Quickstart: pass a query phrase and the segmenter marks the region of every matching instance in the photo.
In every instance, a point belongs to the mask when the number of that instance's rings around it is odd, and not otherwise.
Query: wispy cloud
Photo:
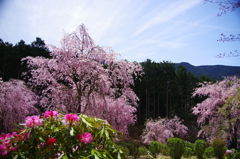
[[[146,30],[154,26],[159,25],[165,22],[169,21],[195,6],[201,2],[200,0],[188,1],[185,0],[181,1],[176,1],[172,3],[168,6],[163,6],[165,7],[158,8],[150,13],[149,13],[147,18],[149,19],[146,23],[137,30],[133,35],[134,36],[136,36],[140,34]]]
[[[100,0],[73,0],[69,1],[61,0],[16,0],[12,1],[6,1],[3,11],[1,7],[0,22],[0,38],[11,43],[19,42],[22,39],[29,43],[33,41],[37,37],[41,37],[46,43],[60,46],[60,41],[64,32],[70,33],[76,29],[79,24],[85,24],[91,37],[95,40],[96,44],[103,46],[111,46],[118,53],[122,54],[121,58],[125,58],[132,61],[142,61],[147,58],[151,58],[157,61],[161,59],[172,61],[184,61],[191,60],[196,62],[205,61],[206,57],[213,57],[221,51],[239,49],[239,45],[232,43],[228,46],[215,42],[219,34],[226,32],[239,32],[239,23],[233,22],[237,16],[231,16],[229,13],[222,18],[215,17],[218,11],[218,7],[213,5],[204,5],[202,0],[169,0],[165,1],[153,0],[145,0],[141,1],[131,0]],[[223,18],[227,22],[218,20]],[[196,53],[199,59],[196,61]],[[205,58],[200,60],[200,56]]]

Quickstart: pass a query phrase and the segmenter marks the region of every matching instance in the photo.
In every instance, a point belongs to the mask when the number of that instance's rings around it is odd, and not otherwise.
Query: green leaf
[[[118,159],[121,159],[121,155],[119,151],[118,154]]]
[[[98,154],[94,154],[94,158],[97,159],[98,159],[100,158],[96,155]]]
[[[68,159],[68,156],[66,155],[64,155],[63,159]]]
[[[70,134],[72,136],[74,136],[74,131],[73,127],[71,127]]]
[[[109,138],[110,140],[109,136],[109,133],[106,129],[105,131],[105,134],[108,140]]]
[[[103,135],[105,129],[103,129],[105,128],[101,129],[100,133],[99,131],[100,137],[101,139]]]
[[[17,155],[13,157],[13,159],[17,159],[18,157],[18,155]]]
[[[45,141],[41,136],[39,137],[40,141],[45,142]]]
[[[82,121],[89,127],[93,127],[90,123],[83,118],[82,117]]]

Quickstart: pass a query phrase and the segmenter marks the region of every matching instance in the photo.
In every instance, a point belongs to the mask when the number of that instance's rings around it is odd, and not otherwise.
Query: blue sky
[[[121,59],[125,59],[132,61],[143,62],[148,58],[156,62],[169,61],[175,63],[184,62],[188,62],[196,66],[203,65],[214,65],[218,64],[223,65],[240,66],[240,57],[216,58],[219,53],[228,53],[235,50],[240,51],[240,41],[236,42],[218,42],[221,33],[227,35],[240,33],[240,9],[234,12],[230,12],[217,18],[219,12],[217,4],[208,3],[204,4],[202,0],[105,0],[73,0],[69,1],[63,0],[0,0],[0,37],[3,41],[15,44],[23,39],[28,45],[38,37],[42,38],[46,44],[52,44],[60,47],[60,41],[64,32],[71,33],[82,23],[87,27],[90,35],[99,46],[111,46],[115,52],[121,54]]]

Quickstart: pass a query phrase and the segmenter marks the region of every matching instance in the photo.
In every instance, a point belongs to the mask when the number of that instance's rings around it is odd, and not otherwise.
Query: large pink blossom
[[[83,134],[78,134],[76,137],[77,141],[78,139],[79,141],[85,143],[83,144],[87,144],[91,142],[92,140],[92,135],[90,133],[86,132]]]
[[[48,138],[48,142],[47,140],[48,145],[52,145],[56,142],[56,138],[52,137],[53,138]]]
[[[25,121],[26,126],[30,128],[33,127],[37,127],[41,125],[43,120],[44,119],[42,119],[38,116],[29,116],[27,117],[26,118],[26,123]]]
[[[10,133],[4,134],[5,133],[1,134],[0,139],[0,144],[8,144],[10,141],[10,139],[12,136]],[[15,134],[15,133],[14,132],[14,134]]]
[[[65,124],[73,124],[74,122],[78,122],[79,118],[79,116],[75,114],[67,114],[64,116],[65,122]]]
[[[59,115],[57,111],[55,111],[49,110],[51,111],[46,111],[44,114],[44,118],[57,118]]]

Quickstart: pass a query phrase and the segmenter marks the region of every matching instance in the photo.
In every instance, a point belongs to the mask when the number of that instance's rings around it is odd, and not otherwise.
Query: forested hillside
[[[226,76],[233,76],[235,75],[239,77],[240,75],[240,66],[233,66],[215,65],[210,65],[194,66],[186,62],[181,62],[183,63],[177,63],[175,64],[177,68],[180,65],[182,65],[195,76],[198,77],[205,75],[209,77],[214,80],[221,80]]]
[[[144,124],[145,120],[151,118],[155,119],[159,117],[171,117],[178,116],[183,119],[188,120],[192,120],[194,117],[191,109],[202,99],[195,97],[197,98],[192,98],[192,94],[197,86],[199,82],[208,81],[212,80],[206,76],[196,77],[182,65],[175,67],[174,63],[166,61],[161,62],[157,63],[148,59],[140,64],[143,66],[144,75],[135,82],[135,91],[138,97],[140,98],[138,110],[138,124]]]
[[[37,37],[35,41],[34,41],[30,44],[26,44],[24,40],[20,40],[17,44],[14,45],[8,42],[4,42],[1,38],[0,41],[0,77],[5,81],[9,80],[11,78],[18,79],[22,79],[22,73],[26,71],[26,64],[21,63],[21,59],[27,56],[31,56],[33,57],[40,56],[49,58],[50,57],[49,53],[50,53],[48,49],[45,47],[45,43],[42,39]]]

